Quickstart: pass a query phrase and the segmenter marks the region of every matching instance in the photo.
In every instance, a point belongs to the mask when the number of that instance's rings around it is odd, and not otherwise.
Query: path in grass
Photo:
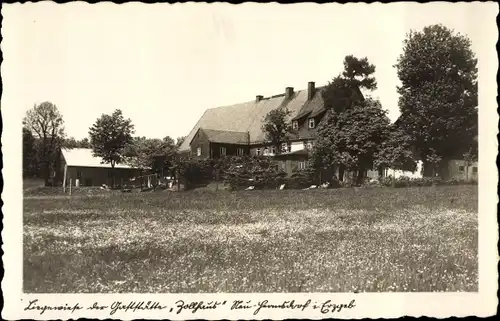
[[[68,198],[25,198],[24,288],[28,292],[281,292],[416,291],[477,291],[477,186],[454,186],[432,188],[336,190],[322,191],[282,191],[223,193],[165,193]]]

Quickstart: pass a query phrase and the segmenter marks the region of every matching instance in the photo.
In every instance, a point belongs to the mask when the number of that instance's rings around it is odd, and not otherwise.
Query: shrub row
[[[183,182],[188,189],[198,186],[203,185],[215,180],[225,182],[232,190],[238,190],[245,189],[252,185],[256,189],[275,189],[284,183],[287,189],[301,189],[324,183],[319,181],[318,176],[312,167],[296,171],[289,178],[278,166],[272,159],[265,157],[235,156],[237,157],[227,157],[216,160],[190,158],[181,160],[177,165]],[[362,186],[397,187],[430,186],[444,185],[477,184],[477,182],[461,180],[443,180],[439,178],[412,178],[404,176],[399,178],[387,177],[381,178],[377,180],[366,179]],[[352,180],[341,182],[333,180],[329,182],[329,188],[348,187],[353,187],[354,183]]]
[[[390,177],[386,177],[382,178],[376,183],[368,183],[368,185],[379,185],[389,187],[409,187],[428,186],[451,185],[478,184],[476,181],[456,180],[458,179],[444,180],[437,177],[433,178],[431,177],[415,178],[411,178],[404,176],[396,178]]]

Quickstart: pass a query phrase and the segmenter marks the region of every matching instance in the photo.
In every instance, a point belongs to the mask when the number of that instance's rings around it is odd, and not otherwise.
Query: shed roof
[[[244,132],[226,131],[201,128],[199,130],[203,131],[207,137],[210,142],[220,143],[237,144],[249,144],[249,136],[248,132]]]
[[[62,148],[62,154],[67,165],[77,167],[90,167],[111,168],[110,164],[102,162],[102,158],[94,156],[91,149],[83,148],[72,148],[74,149]],[[116,164],[114,168],[134,168],[127,164]]]

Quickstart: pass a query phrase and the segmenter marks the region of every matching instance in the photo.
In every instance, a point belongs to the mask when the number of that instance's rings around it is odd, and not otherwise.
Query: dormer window
[[[315,128],[315,119],[313,118],[309,118],[309,122],[308,125],[309,123],[309,128],[311,129]]]
[[[296,120],[292,122],[292,129],[294,130],[298,130],[298,120],[297,122]]]

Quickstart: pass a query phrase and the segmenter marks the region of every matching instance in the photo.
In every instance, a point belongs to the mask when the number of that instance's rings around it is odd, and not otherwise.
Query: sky
[[[110,3],[89,4],[80,2],[61,4],[44,2],[38,3],[3,5],[2,49],[4,57],[2,67],[3,93],[2,106],[19,125],[27,110],[44,101],[53,101],[64,117],[66,135],[80,139],[88,136],[88,129],[101,114],[120,109],[135,125],[136,135],[154,138],[186,136],[206,109],[253,100],[257,94],[266,96],[283,93],[288,85],[296,90],[305,89],[309,81],[315,81],[317,86],[324,85],[342,71],[344,57],[349,54],[367,58],[376,68],[377,89],[370,95],[379,99],[393,121],[398,117],[397,73],[394,65],[402,52],[404,36],[411,30],[421,30],[424,26],[440,23],[468,36],[472,42],[472,49],[478,57],[481,72],[481,55],[494,47],[481,22],[496,17],[491,4],[438,2],[429,4],[405,3],[383,4],[297,4],[289,5],[248,3],[239,5],[221,4],[153,4],[131,3],[118,5]]]

